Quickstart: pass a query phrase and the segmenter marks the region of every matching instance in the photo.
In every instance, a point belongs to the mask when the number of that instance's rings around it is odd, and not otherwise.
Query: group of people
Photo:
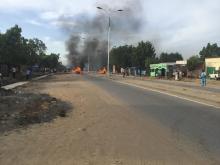
[[[26,80],[30,79],[31,74],[31,70],[32,69],[28,68],[26,70],[25,76],[26,74]],[[12,67],[11,72],[12,70],[12,76],[15,80],[17,71],[16,67]]]
[[[123,76],[123,77],[128,76],[129,76],[129,70],[127,69],[121,68],[121,72]]]
[[[206,86],[207,81],[206,80],[206,73],[203,69],[202,72],[201,72],[199,77],[200,79],[200,83],[202,87]],[[180,78],[184,75],[180,74],[182,72],[176,72],[174,73],[175,79],[176,80],[182,79]]]

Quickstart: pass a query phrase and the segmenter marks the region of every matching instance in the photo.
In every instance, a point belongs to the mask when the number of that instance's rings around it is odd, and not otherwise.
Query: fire
[[[105,67],[101,68],[98,72],[100,74],[106,74],[107,72],[106,68]]]
[[[77,68],[73,69],[73,72],[76,74],[82,74],[82,71],[80,67],[75,67]]]

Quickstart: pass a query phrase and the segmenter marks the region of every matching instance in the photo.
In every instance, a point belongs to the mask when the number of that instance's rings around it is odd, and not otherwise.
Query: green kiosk
[[[150,76],[153,77],[166,77],[170,74],[168,73],[171,73],[171,70],[175,64],[176,63],[160,63],[158,64],[150,64]]]

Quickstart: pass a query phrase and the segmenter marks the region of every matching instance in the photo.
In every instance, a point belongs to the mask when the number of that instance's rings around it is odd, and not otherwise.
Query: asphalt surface
[[[155,119],[172,131],[176,136],[177,138],[184,137],[192,143],[197,147],[201,148],[205,154],[209,156],[209,158],[214,160],[215,164],[220,163],[219,154],[220,156],[220,109],[213,108],[196,103],[150,91],[144,90],[138,88],[120,84],[116,82],[103,78],[88,76],[85,79],[97,85],[106,91],[114,97],[119,99],[125,103],[132,110],[142,114],[144,116],[149,116]]]

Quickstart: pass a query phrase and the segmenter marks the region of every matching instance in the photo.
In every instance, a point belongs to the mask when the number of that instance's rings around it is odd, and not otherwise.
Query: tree
[[[139,67],[141,69],[146,68],[144,67],[148,67],[145,62],[146,62],[146,59],[155,59],[156,56],[155,49],[152,43],[148,41],[146,42],[140,41],[142,42],[139,42],[137,47],[134,50],[133,58],[132,62],[133,60],[133,65],[135,65]]]
[[[59,62],[59,57],[60,55],[59,54],[51,53],[48,57],[49,64],[50,68],[56,68],[58,66]]]
[[[131,45],[127,45],[123,46],[120,46],[116,48],[113,48],[110,53],[110,64],[112,65],[116,65],[118,67],[127,68],[125,67],[130,67],[132,66],[132,62],[133,48]]]
[[[3,40],[4,35],[0,33],[0,65],[3,61],[3,46],[4,38]]]
[[[194,56],[190,57],[187,61],[187,67],[189,71],[192,71],[199,67],[203,62],[202,61],[199,56]]]
[[[216,43],[212,44],[208,43],[206,47],[202,47],[204,48],[200,51],[199,55],[200,53],[200,57],[204,62],[205,58],[212,57],[220,57],[220,47],[218,47],[218,45]]]
[[[138,43],[138,46],[135,47],[131,45],[126,45],[113,48],[110,53],[110,64],[112,65],[116,65],[116,67],[122,67],[124,68],[134,66],[134,67],[138,67],[140,70],[140,71],[145,68],[149,68],[149,65],[158,61],[158,60],[156,57],[155,49],[152,43],[148,41],[147,42],[143,42],[143,41]]]
[[[139,42],[137,47],[135,48],[134,49],[133,57],[132,62],[134,66],[138,67],[140,72],[139,73],[141,77],[142,69],[146,68],[148,74],[150,71],[150,65],[152,61],[153,63],[156,58],[155,48],[154,47],[152,43],[148,41],[146,42],[140,41],[142,42]]]
[[[41,67],[45,67],[53,69],[54,68],[64,68],[62,64],[59,61],[59,54],[57,54],[51,53],[50,55],[46,55],[46,50],[47,48],[44,42],[36,38],[31,39],[27,39],[25,38],[21,35],[22,29],[16,25],[15,26],[7,30],[4,34],[0,33],[0,63],[9,65],[9,67],[15,65],[20,66],[18,65],[23,65],[32,66],[36,64],[40,65]]]
[[[161,53],[159,58],[160,62],[175,62],[179,60],[183,60],[183,58],[181,54],[177,52],[175,53]]]
[[[57,68],[58,71],[66,71],[67,68],[61,63],[63,62],[59,62],[56,68]]]
[[[27,40],[27,44],[25,45],[26,49],[26,53],[28,57],[28,64],[30,65],[37,64],[40,60],[40,56],[46,55],[45,54],[46,49],[47,49],[45,44],[40,40],[36,38],[33,39],[31,39]]]
[[[45,44],[40,40],[36,38],[32,39],[27,39],[25,38],[21,35],[22,29],[16,25],[15,26],[7,30],[5,34],[0,34],[0,62],[3,63],[10,65],[30,65],[37,64],[39,61],[40,55],[45,54],[46,49],[47,49]]]
[[[44,54],[40,55],[40,67],[51,68],[51,69],[56,68],[59,66],[59,54],[57,54],[51,53],[50,55],[46,55]]]
[[[22,29],[16,25],[15,26],[6,31],[6,33],[1,37],[2,39],[1,47],[2,53],[1,51],[2,61],[4,63],[13,65],[14,64],[22,64],[25,62],[25,58],[23,55],[23,39],[21,35]]]

